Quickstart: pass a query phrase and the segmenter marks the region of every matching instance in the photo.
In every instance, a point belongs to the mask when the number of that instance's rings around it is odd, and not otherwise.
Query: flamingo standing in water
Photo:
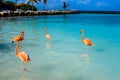
[[[24,64],[25,64],[26,61],[27,63],[31,61],[30,60],[29,55],[25,52],[20,52],[18,51],[19,47],[19,41],[18,41],[15,49],[16,55],[19,59],[20,58],[23,63],[23,69],[25,72],[26,68]]]
[[[83,43],[87,46],[92,46],[93,44],[91,40],[89,39],[84,39],[84,30],[80,30],[80,31],[82,34],[82,40],[81,38],[82,43]]]
[[[47,40],[51,40],[52,39],[50,35],[50,34],[47,33],[47,29],[48,28],[44,27],[44,33]]]
[[[12,40],[12,43],[24,40],[24,31],[22,31],[22,33],[21,31],[19,36],[15,36]]]

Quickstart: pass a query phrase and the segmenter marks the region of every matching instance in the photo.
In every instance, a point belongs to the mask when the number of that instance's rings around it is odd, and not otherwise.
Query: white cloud
[[[98,7],[105,6],[109,5],[103,1],[99,1],[101,2],[97,2],[94,4]]]
[[[78,3],[87,5],[88,4],[92,1],[90,0],[79,0]]]

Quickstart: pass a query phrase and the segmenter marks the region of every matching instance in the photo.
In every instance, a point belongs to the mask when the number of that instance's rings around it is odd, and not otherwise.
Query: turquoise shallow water
[[[77,15],[65,15],[49,16],[45,16],[23,17],[9,17],[0,18],[0,80],[120,80],[120,63],[119,65],[120,57],[120,15],[103,15],[83,14],[79,14]],[[31,59],[30,63],[26,64],[27,68],[27,71],[23,72],[22,69],[22,64],[21,60],[16,57],[15,54],[15,45],[17,44],[13,44],[12,45],[11,40],[14,36],[19,35],[20,30],[21,31],[25,31],[25,36],[24,34],[25,39],[20,45],[20,50],[18,51],[24,51],[28,53]],[[86,47],[85,45],[81,43],[81,35],[80,30],[84,28],[85,34],[85,38],[90,38],[94,44],[94,46],[89,47],[88,49],[88,53],[87,55]],[[46,39],[44,35],[44,27],[45,27],[47,28],[47,32],[52,36],[52,40],[50,41],[46,40]]]

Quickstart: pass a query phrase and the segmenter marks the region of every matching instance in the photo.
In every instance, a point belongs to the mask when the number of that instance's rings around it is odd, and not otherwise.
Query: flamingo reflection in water
[[[80,54],[80,60],[85,63],[89,63],[90,62],[89,55],[87,54]]]

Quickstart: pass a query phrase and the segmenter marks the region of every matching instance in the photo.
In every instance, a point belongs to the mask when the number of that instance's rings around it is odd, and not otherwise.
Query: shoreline
[[[78,11],[82,14],[120,14],[120,11]]]
[[[52,10],[49,10],[45,11],[4,11],[0,12],[0,17],[6,17],[19,16],[30,16],[43,15],[56,15],[69,14],[79,14],[79,11],[71,11],[73,10],[66,11]]]
[[[120,11],[84,11],[70,10],[63,11],[57,10],[49,10],[45,11],[4,11],[0,12],[0,17],[8,17],[21,16],[30,16],[43,15],[58,15],[71,14],[120,14]]]

